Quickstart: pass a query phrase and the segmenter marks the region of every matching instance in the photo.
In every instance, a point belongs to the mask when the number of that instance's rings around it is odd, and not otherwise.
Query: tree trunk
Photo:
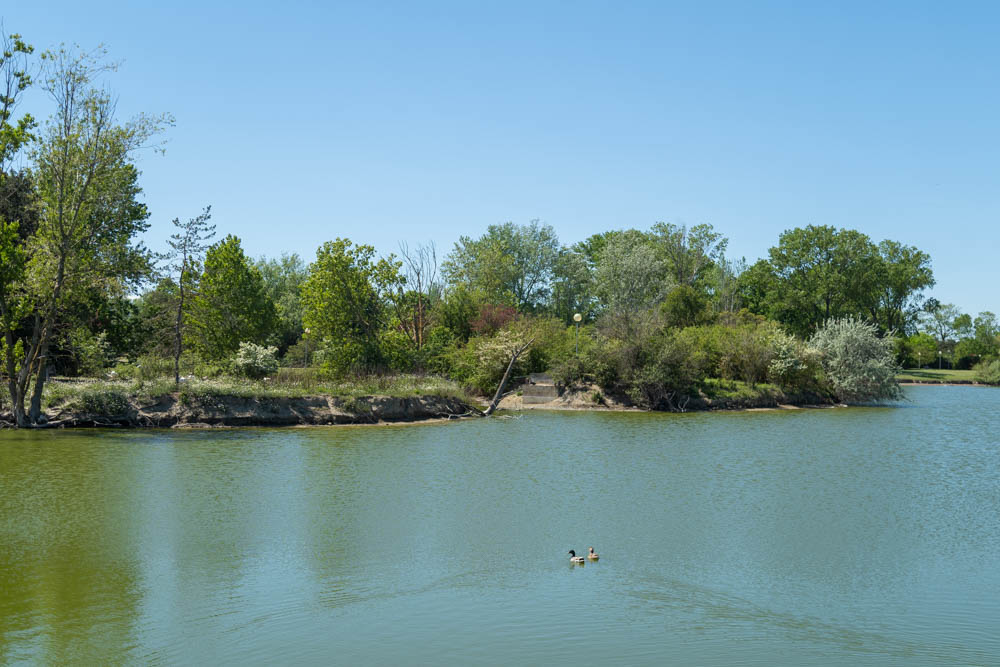
[[[34,385],[32,391],[28,418],[31,424],[37,424],[41,416],[41,401],[44,384],[46,380],[47,358],[48,345],[46,341],[42,346],[39,354],[35,361],[38,367],[36,372]]]
[[[504,388],[510,376],[513,366],[521,354],[531,346],[533,338],[516,350],[507,366],[506,370],[491,403],[483,415],[487,417],[491,415],[497,407],[502,397]]]

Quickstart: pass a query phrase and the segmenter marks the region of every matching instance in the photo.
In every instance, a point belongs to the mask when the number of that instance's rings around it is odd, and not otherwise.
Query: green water
[[[974,387],[919,387],[901,407],[716,414],[532,413],[516,419],[405,426],[269,430],[0,432],[0,663],[287,664],[807,664],[939,665],[1000,664],[1000,390]],[[592,546],[603,556],[598,563],[570,566],[566,550]]]

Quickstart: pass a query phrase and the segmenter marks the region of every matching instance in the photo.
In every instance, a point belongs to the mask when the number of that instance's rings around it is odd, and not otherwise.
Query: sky
[[[893,239],[930,253],[937,284],[928,294],[968,312],[999,311],[1000,89],[1000,4],[920,2],[356,2],[89,2],[0,0],[3,25],[40,49],[75,43],[90,48],[103,43],[122,67],[108,78],[123,120],[139,112],[171,113],[166,153],[139,156],[145,199],[152,213],[145,243],[162,251],[174,218],[191,219],[210,203],[220,235],[236,234],[251,257],[296,253],[311,262],[320,243],[340,236],[398,254],[398,245],[434,242],[442,258],[462,235],[477,237],[492,223],[542,221],[567,245],[608,229],[648,228],[657,221],[691,225],[708,222],[729,239],[728,256],[754,262],[776,244],[782,231],[811,224],[861,230],[874,240]],[[35,89],[21,107],[43,118],[50,112],[45,98]]]

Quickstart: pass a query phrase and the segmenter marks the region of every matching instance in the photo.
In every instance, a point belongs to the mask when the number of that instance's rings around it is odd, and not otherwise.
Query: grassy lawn
[[[970,370],[929,369],[925,368],[923,369],[907,369],[897,375],[897,379],[901,381],[935,381],[942,382],[965,381],[970,382],[974,380],[974,372]]]

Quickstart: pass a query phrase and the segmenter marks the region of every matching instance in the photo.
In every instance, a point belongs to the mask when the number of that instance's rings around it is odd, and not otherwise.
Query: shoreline
[[[350,425],[407,425],[440,423],[481,416],[485,401],[477,405],[454,396],[429,395],[399,396],[374,395],[347,398],[325,395],[295,397],[247,397],[224,394],[186,398],[179,391],[142,402],[132,400],[118,412],[98,412],[63,406],[46,411],[46,422],[29,428],[36,430],[51,428],[156,428],[197,429],[259,427],[269,428]],[[828,409],[850,406],[815,395],[787,395],[779,393],[763,393],[757,397],[692,398],[681,412],[753,412]],[[546,403],[525,403],[516,391],[506,394],[498,406],[498,412],[513,413],[530,411],[571,412],[660,412],[631,405],[624,400],[601,395],[600,402],[594,400],[594,387],[565,390],[558,398]],[[932,381],[901,381],[899,386],[991,386],[971,381]],[[13,428],[10,413],[0,414],[0,429]]]

